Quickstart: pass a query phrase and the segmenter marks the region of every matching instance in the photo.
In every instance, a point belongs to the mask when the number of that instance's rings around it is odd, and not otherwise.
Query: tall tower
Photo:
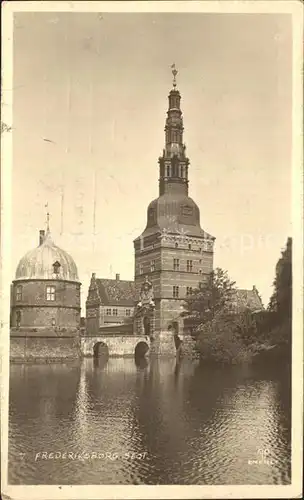
[[[165,126],[165,147],[159,161],[159,197],[149,204],[147,212],[147,224],[143,233],[134,241],[135,257],[135,284],[137,295],[147,275],[154,288],[155,312],[155,334],[163,338],[173,332],[180,335],[184,334],[184,323],[181,315],[184,299],[209,275],[213,268],[213,248],[215,238],[203,230],[200,225],[200,214],[198,206],[188,195],[189,181],[188,177],[189,161],[183,141],[183,119],[180,105],[181,96],[176,87],[176,76],[177,72],[173,64],[173,87],[168,96],[169,104]]]

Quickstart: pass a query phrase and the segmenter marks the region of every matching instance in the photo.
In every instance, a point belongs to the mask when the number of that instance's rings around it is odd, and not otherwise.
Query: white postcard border
[[[194,498],[291,498],[301,497],[302,471],[303,416],[303,214],[303,101],[302,97],[303,81],[302,69],[303,65],[302,43],[303,39],[303,4],[299,1],[288,0],[282,1],[222,1],[123,1],[101,2],[15,1],[2,3],[2,59],[3,63],[2,86],[2,123],[8,127],[2,132],[1,151],[1,319],[1,426],[2,447],[1,452],[2,472],[1,476],[3,498],[24,499],[115,499]],[[93,486],[89,485],[15,486],[7,484],[8,432],[8,402],[9,346],[10,260],[12,239],[11,234],[11,196],[12,136],[13,127],[12,112],[13,91],[12,87],[13,61],[13,13],[41,11],[64,12],[202,12],[223,13],[286,13],[292,15],[293,31],[293,114],[292,118],[293,138],[293,166],[292,170],[293,192],[292,200],[293,236],[293,298],[292,395],[292,485],[257,486],[245,485],[236,486],[232,485],[210,486],[205,485],[189,486]]]

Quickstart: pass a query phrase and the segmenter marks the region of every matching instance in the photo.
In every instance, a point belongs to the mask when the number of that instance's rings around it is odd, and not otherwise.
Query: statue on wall
[[[137,317],[139,322],[139,331],[141,331],[147,336],[151,336],[153,333],[153,327],[154,321],[153,319],[155,306],[154,297],[153,286],[146,275],[144,283],[142,284],[138,302],[135,311],[135,317]]]
[[[141,289],[139,299],[140,299],[137,305],[138,308],[143,308],[141,307],[148,308],[153,308],[155,307],[154,298],[153,286],[151,282],[149,281],[147,276],[146,275],[145,281],[142,286]]]

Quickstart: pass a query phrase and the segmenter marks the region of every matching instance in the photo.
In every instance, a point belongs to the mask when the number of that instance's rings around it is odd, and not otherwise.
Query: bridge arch
[[[108,346],[105,342],[101,341],[99,341],[95,343],[93,347],[93,354],[94,358],[103,357],[109,358],[109,350]]]
[[[145,342],[149,348],[150,346],[150,338],[139,335],[106,335],[91,336],[87,335],[81,337],[81,352],[84,357],[90,357],[101,356],[102,352],[106,354],[108,349],[109,357],[116,356],[114,357],[127,356],[134,356],[136,347],[139,342]],[[103,346],[107,346],[107,350]],[[148,351],[146,347],[144,351]]]
[[[136,359],[141,359],[145,358],[148,353],[149,349],[149,347],[148,343],[144,341],[141,341],[136,344],[134,352],[134,355]]]

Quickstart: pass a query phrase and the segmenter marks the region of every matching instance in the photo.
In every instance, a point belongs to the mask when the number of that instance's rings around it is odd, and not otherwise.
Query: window
[[[179,269],[179,259],[173,259],[173,269],[176,271],[180,270]]]
[[[113,316],[118,316],[118,309],[114,308],[113,311]]]
[[[107,308],[106,311],[106,315],[109,315],[110,316],[112,312],[111,308]]]
[[[183,179],[184,175],[184,166],[181,166],[181,176]]]
[[[202,259],[200,259],[199,262],[200,265],[202,263]]]
[[[186,290],[186,295],[188,296],[192,294],[192,287],[187,287]]]
[[[175,248],[178,248],[178,243],[175,243]]]
[[[187,260],[187,272],[192,272],[193,266],[192,260]]]
[[[19,328],[21,323],[21,311],[17,310],[16,313],[16,324],[17,328]]]
[[[154,272],[155,270],[155,260],[153,260],[152,259],[150,268],[151,272]]]
[[[131,310],[130,309],[126,309],[126,313],[125,311],[126,315],[126,316],[130,316],[131,314]]]
[[[188,247],[189,250],[191,250],[191,244],[189,244]]]
[[[139,273],[142,274],[143,274],[144,270],[143,272],[143,264],[140,264],[139,267]]]
[[[166,176],[169,177],[170,177],[170,166],[167,166],[166,169]]]
[[[57,275],[58,275],[60,270],[61,265],[57,260],[53,265],[53,273]]]
[[[55,287],[53,286],[49,286],[47,287],[46,288],[46,297],[47,301],[55,301]]]
[[[20,285],[18,285],[16,291],[16,299],[17,301],[21,301],[22,299],[22,286]]]
[[[174,298],[178,298],[179,296],[179,286],[173,286],[173,296]]]

